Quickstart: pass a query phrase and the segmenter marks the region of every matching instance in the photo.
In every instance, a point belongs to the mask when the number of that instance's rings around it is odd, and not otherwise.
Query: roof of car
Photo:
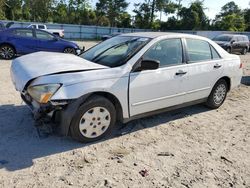
[[[244,36],[248,37],[246,35],[240,34],[222,34],[218,36],[227,36],[231,37],[236,36]]]
[[[163,36],[171,36],[186,37],[200,38],[204,38],[196,35],[188,34],[181,33],[169,32],[136,32],[134,33],[128,33],[120,35],[122,36],[135,36],[142,37],[155,38]]]

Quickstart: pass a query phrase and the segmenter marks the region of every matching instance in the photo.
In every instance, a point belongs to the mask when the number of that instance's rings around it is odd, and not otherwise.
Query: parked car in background
[[[31,28],[35,29],[44,30],[58,36],[62,38],[64,37],[64,30],[54,29],[48,29],[46,25],[44,24],[32,24],[30,25],[26,28]]]
[[[229,53],[233,53],[236,52],[240,53],[244,55],[248,52],[249,48],[249,40],[247,36],[245,35],[241,35],[227,34],[224,34],[216,36],[213,40],[224,49]]]
[[[80,47],[76,44],[72,42],[64,40],[48,32],[31,28],[9,28],[11,29],[6,29],[2,31],[0,31],[0,57],[4,59],[11,59],[15,57],[15,55],[20,55],[27,54],[40,51],[59,52],[65,53],[69,53],[78,55],[82,52],[81,51]]]
[[[11,70],[12,79],[16,89],[30,108],[39,122],[50,119],[58,123],[62,135],[70,135],[75,139],[82,142],[88,142],[98,140],[109,134],[114,127],[117,121],[124,122],[156,113],[197,103],[205,103],[211,108],[218,108],[223,104],[228,91],[239,85],[242,77],[242,66],[239,56],[228,53],[211,40],[203,37],[185,34],[171,33],[147,32],[145,33],[136,33],[124,34],[114,37],[96,45],[79,56],[41,52],[35,53],[15,59],[12,63]],[[45,70],[40,67],[47,67]]]

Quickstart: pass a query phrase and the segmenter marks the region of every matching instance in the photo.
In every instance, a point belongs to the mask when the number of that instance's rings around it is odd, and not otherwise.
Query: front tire
[[[13,59],[15,56],[15,50],[12,46],[5,44],[1,46],[0,47],[0,57],[7,60]]]
[[[76,55],[76,50],[73,48],[68,47],[70,48],[65,48],[63,52],[63,53],[67,53]]]
[[[229,47],[225,50],[229,53],[232,53],[232,51],[231,47]]]
[[[223,79],[222,79],[218,81],[213,88],[210,94],[206,103],[206,105],[210,108],[214,109],[218,108],[222,105],[226,98],[228,90],[228,86],[226,81]]]
[[[80,106],[78,110],[72,120],[72,122],[70,128],[72,138],[78,141],[83,142],[91,142],[99,140],[111,134],[111,133],[116,121],[116,111],[114,106],[109,100],[104,97],[100,96],[93,96]]]

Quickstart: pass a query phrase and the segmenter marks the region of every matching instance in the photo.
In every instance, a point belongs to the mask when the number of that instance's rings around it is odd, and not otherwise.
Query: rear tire
[[[63,53],[67,53],[76,55],[76,50],[73,48],[68,47],[70,48],[65,48],[63,52]]]
[[[3,44],[5,45],[1,45],[0,48],[0,57],[4,59],[9,60],[14,58],[16,53],[15,54],[15,49],[11,46],[7,44]]]
[[[222,79],[218,81],[213,88],[210,94],[206,103],[206,105],[210,108],[214,109],[218,108],[222,105],[226,98],[228,90],[228,86],[226,81],[223,79]]]
[[[72,138],[78,141],[83,142],[91,142],[99,140],[111,134],[116,122],[116,111],[114,106],[109,100],[104,97],[96,95],[90,98],[84,103],[80,106],[73,118],[70,127],[71,134]]]
[[[247,53],[247,48],[246,48],[242,49],[242,50],[241,54],[244,55]]]

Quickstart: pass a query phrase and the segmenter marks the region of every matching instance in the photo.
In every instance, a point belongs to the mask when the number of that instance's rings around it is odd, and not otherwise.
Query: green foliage
[[[179,15],[181,19],[181,25],[184,30],[200,30],[207,29],[209,24],[209,21],[207,17],[204,12],[205,7],[204,9],[203,1],[198,1],[198,0],[192,3],[191,4],[189,8],[186,8],[184,7],[180,10]]]
[[[5,19],[4,5],[4,0],[0,0],[0,19]]]
[[[135,10],[133,10],[136,15],[135,18],[134,22],[134,26],[138,28],[150,28],[151,26],[150,19],[151,15],[150,8],[149,4],[145,3],[140,4],[140,3],[138,4],[134,4],[135,8]]]
[[[182,4],[183,0],[144,0],[143,2],[134,4],[134,16],[132,16],[126,11],[129,4],[129,0],[98,0],[95,9],[91,8],[89,1],[91,0],[0,0],[0,19],[40,22],[47,22],[91,25],[121,27],[132,27],[145,29],[164,30],[218,30],[241,31],[245,30],[250,31],[250,9],[241,10],[237,4],[233,1],[227,3],[221,7],[221,11],[217,14],[214,20],[209,20],[205,13],[204,0],[193,0],[188,7],[183,7]],[[169,19],[166,21],[162,21],[162,17],[164,14]]]
[[[214,19],[213,27],[218,30],[238,31],[244,31],[246,27],[245,21],[243,12],[239,9],[238,5],[236,5],[233,1],[226,4],[221,8],[221,12],[217,15],[216,16],[215,21]],[[246,11],[247,13],[247,10]],[[247,16],[246,17],[247,19]]]
[[[244,17],[240,15],[233,13],[222,17],[221,20],[216,22],[215,27],[216,28],[221,29],[219,30],[232,31],[244,31],[245,29]]]
[[[250,31],[250,9],[245,9],[244,12],[244,17],[246,29],[246,31]]]
[[[124,0],[98,0],[100,1],[96,3],[96,7],[97,17],[101,17],[106,16],[108,19],[111,27],[117,26],[119,17],[124,13],[125,13],[126,8],[128,7],[128,3]]]

